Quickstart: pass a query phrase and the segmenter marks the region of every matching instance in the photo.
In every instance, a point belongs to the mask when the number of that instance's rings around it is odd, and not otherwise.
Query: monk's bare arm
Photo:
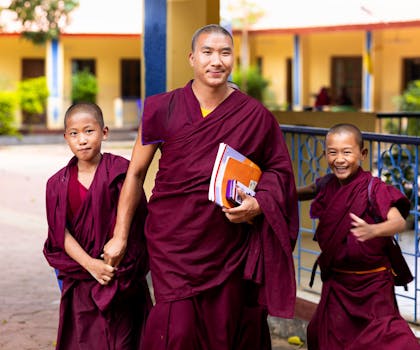
[[[142,190],[147,171],[157,149],[158,144],[142,145],[141,140],[141,132],[140,130],[133,149],[132,156],[125,180],[120,195],[117,210],[117,218],[112,239],[104,246],[104,257],[105,261],[112,266],[118,266],[124,255],[126,247],[130,226],[135,212],[143,192]]]
[[[74,260],[78,263],[94,277],[100,284],[105,285],[113,278],[114,274],[114,268],[111,266],[106,264],[103,260],[94,258],[89,255],[80,245],[67,229],[66,229],[65,233],[64,246],[66,253]]]
[[[237,207],[233,208],[222,208],[226,216],[231,222],[236,223],[247,222],[251,222],[254,217],[258,216],[262,212],[257,200],[253,197],[252,197],[244,193],[243,192],[241,196],[243,201],[241,205]],[[315,182],[306,186],[298,187],[297,190],[298,200],[302,201],[305,200],[310,200],[314,199],[317,193],[317,186]],[[242,190],[239,190],[240,195],[241,194]]]
[[[381,237],[392,236],[397,233],[404,231],[406,227],[406,221],[401,215],[398,209],[394,207],[391,207],[387,215],[387,220],[383,222],[374,224],[369,224],[357,216],[351,213],[352,224],[353,228],[352,227],[351,231],[356,237],[360,241],[365,241],[377,237]]]
[[[314,199],[317,193],[317,187],[315,183],[314,183],[304,186],[297,187],[297,192],[299,202],[300,201],[310,200]]]

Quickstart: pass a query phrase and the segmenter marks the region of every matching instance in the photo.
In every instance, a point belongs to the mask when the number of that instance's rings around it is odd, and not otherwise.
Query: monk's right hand
[[[117,267],[123,258],[126,250],[127,241],[114,236],[105,244],[103,252],[105,253],[103,255],[105,263],[114,267]]]
[[[106,285],[111,281],[114,276],[115,268],[105,263],[103,260],[99,259],[92,258],[89,262],[87,269],[90,274],[102,285]]]

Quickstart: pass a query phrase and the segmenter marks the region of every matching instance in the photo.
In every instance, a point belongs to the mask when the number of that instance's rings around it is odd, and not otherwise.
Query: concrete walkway
[[[0,137],[0,233],[0,264],[3,268],[3,276],[0,280],[0,350],[32,350],[54,349],[58,320],[59,291],[53,270],[46,262],[42,254],[42,249],[47,233],[45,214],[45,185],[48,177],[66,164],[72,155],[59,134],[47,137],[25,138],[15,143]],[[135,135],[131,132],[123,137],[121,133],[113,139],[111,134],[111,141],[105,142],[103,150],[130,158]],[[273,349],[278,350],[298,349],[297,346],[290,345],[283,339],[273,336]],[[156,161],[149,174],[145,188],[148,195],[152,187]],[[126,140],[118,142],[117,138]]]

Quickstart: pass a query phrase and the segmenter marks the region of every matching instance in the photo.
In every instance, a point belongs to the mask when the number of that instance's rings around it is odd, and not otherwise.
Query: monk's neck
[[[201,109],[211,110],[210,111],[214,109],[226,99],[234,90],[226,85],[215,87],[201,86],[193,82],[192,87],[193,92],[195,96],[199,102]]]
[[[102,153],[98,153],[94,158],[88,161],[83,160],[79,159],[78,160],[77,164],[79,173],[91,174],[95,173],[100,161],[102,157]]]

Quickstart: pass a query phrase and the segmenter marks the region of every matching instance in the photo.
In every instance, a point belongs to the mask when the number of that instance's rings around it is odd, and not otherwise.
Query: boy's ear
[[[367,148],[363,148],[361,152],[362,158],[362,160],[365,160],[368,154],[368,150]]]
[[[102,130],[103,136],[103,140],[106,140],[108,137],[109,133],[109,129],[106,125]]]

